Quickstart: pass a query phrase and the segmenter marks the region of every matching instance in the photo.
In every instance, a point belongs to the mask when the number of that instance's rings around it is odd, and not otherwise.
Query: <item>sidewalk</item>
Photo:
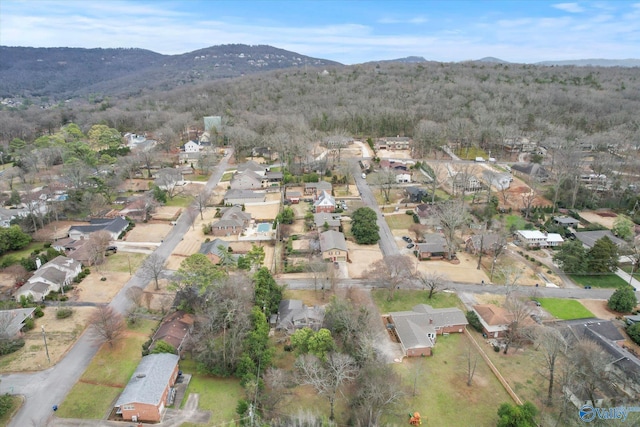
[[[631,278],[631,275],[618,268],[615,274],[618,276],[637,290],[639,290],[640,288],[640,281],[634,278]]]

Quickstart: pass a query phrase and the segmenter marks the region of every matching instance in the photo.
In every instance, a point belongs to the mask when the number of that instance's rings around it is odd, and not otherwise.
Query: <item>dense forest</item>
[[[161,139],[164,151],[179,145],[192,135],[189,129],[202,129],[202,116],[219,115],[224,119],[217,135],[219,144],[231,144],[242,154],[256,146],[268,146],[299,159],[309,154],[313,143],[327,136],[344,135],[366,138],[401,135],[415,138],[415,158],[425,157],[445,143],[461,147],[480,147],[500,160],[508,155],[503,149],[505,141],[526,137],[547,150],[545,165],[551,172],[568,171],[579,173],[585,166],[585,152],[589,152],[588,167],[596,173],[615,173],[621,177],[612,195],[618,199],[629,185],[638,182],[640,139],[640,85],[638,68],[567,67],[482,63],[402,63],[387,62],[360,65],[280,70],[177,87],[166,91],[151,91],[135,96],[97,100],[79,100],[44,109],[33,105],[0,112],[0,140],[5,146],[18,137],[28,145],[40,136],[54,134],[66,123],[75,122],[85,134],[94,124],[104,124],[121,132],[152,132]]]

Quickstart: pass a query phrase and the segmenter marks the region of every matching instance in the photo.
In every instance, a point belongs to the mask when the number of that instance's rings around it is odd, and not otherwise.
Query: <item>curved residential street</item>
[[[12,427],[39,427],[47,425],[54,413],[52,409],[53,405],[60,405],[73,386],[79,379],[100,347],[92,339],[91,333],[87,330],[77,341],[64,358],[56,365],[44,371],[30,373],[0,374],[0,393],[18,394],[24,396],[25,402],[8,426]],[[176,224],[165,238],[163,242],[154,252],[166,260],[179,243],[191,224],[190,215],[181,215]],[[125,312],[130,303],[129,299],[126,295],[127,288],[136,287],[144,288],[149,281],[136,273],[122,288],[109,305],[115,310],[121,313]],[[206,188],[210,190],[216,186],[224,173],[231,155],[230,148],[227,154],[219,163],[207,183]]]

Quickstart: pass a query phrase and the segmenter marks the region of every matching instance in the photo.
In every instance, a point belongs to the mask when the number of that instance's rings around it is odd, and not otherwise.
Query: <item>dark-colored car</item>
[[[413,248],[415,245],[412,243],[408,244],[406,247],[409,249]]]
[[[407,236],[403,236],[402,238],[405,242],[410,243],[412,242],[412,239],[411,238]]]

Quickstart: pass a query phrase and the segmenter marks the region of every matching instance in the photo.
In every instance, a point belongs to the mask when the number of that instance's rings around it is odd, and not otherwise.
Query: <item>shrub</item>
[[[15,340],[0,340],[0,355],[4,355],[12,353],[20,349],[25,345],[25,341],[22,339],[17,339]]]
[[[25,331],[32,330],[35,326],[35,322],[33,318],[26,318],[24,322],[23,331]]]
[[[497,345],[493,345],[493,348],[494,352],[498,353],[499,351],[500,353],[500,347]]]
[[[628,326],[626,330],[631,340],[637,344],[640,344],[640,323],[635,323],[629,326]]]
[[[411,216],[415,213],[411,210],[406,210],[405,213],[407,215]]]
[[[0,396],[0,417],[4,416],[6,414],[11,410],[13,406],[12,402],[12,396],[7,393],[5,394]]]
[[[476,331],[481,332],[482,332],[482,325],[477,315],[474,311],[467,311],[466,316],[467,320],[469,323],[469,325],[473,327]]]
[[[40,318],[44,316],[44,313],[41,307],[40,306],[36,306],[34,313],[34,315],[36,318]]]
[[[73,313],[72,309],[68,307],[61,307],[56,310],[56,318],[59,319],[63,319],[71,317]]]

